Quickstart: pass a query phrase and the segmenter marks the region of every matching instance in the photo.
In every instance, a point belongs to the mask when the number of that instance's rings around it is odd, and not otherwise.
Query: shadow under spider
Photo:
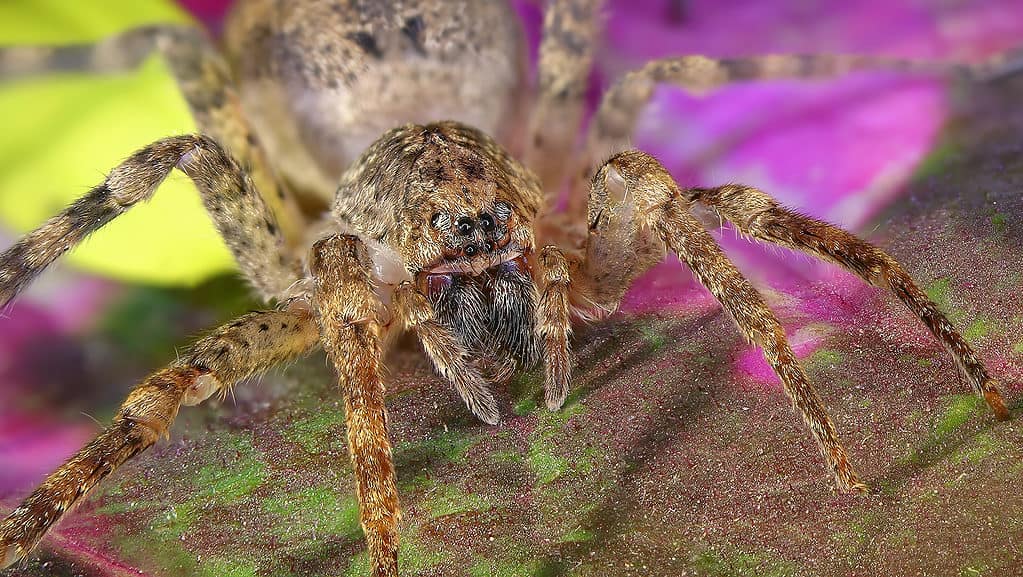
[[[645,465],[650,454],[658,454],[667,446],[673,443],[683,429],[679,425],[690,421],[690,417],[714,408],[714,400],[698,387],[680,383],[678,393],[669,397],[669,403],[659,403],[656,416],[646,427],[641,437],[621,458],[624,472],[619,475],[613,489],[579,526],[592,534],[593,538],[581,543],[569,543],[540,561],[535,577],[557,577],[570,575],[575,568],[590,560],[595,552],[608,549],[627,526],[633,513],[639,510],[636,500],[634,480],[646,471]],[[637,351],[604,373],[589,376],[586,388],[592,391],[623,377],[640,364],[655,357],[675,354],[679,351],[666,348],[659,350],[646,349]],[[714,349],[702,352],[714,361],[700,364],[700,373],[710,376],[728,374],[733,354],[733,339],[716,341]],[[693,325],[701,325],[722,314],[720,310],[714,310],[697,318],[681,321],[670,330],[670,338],[677,342],[691,334]],[[642,338],[639,323],[632,323],[627,329],[626,337]],[[607,348],[621,345],[621,340],[612,339],[610,343],[592,350],[590,354],[598,354]],[[734,340],[741,340],[737,332]]]

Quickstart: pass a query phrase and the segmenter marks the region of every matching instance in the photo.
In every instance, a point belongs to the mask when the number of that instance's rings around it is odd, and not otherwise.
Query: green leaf
[[[65,74],[0,84],[0,110],[5,111],[4,138],[0,140],[0,225],[19,234],[37,226],[101,181],[106,173],[134,151],[163,137],[197,130],[174,81],[162,60],[154,55],[136,72],[106,76]],[[215,274],[235,268],[232,258],[212,225],[190,180],[175,172],[158,191],[152,201],[134,207],[69,254],[65,260],[80,268],[122,280],[167,285],[194,285]],[[93,3],[58,0],[9,0],[0,4],[0,45],[91,42],[136,26],[161,22],[188,23],[188,17],[171,2],[159,0],[107,0],[100,9]]]

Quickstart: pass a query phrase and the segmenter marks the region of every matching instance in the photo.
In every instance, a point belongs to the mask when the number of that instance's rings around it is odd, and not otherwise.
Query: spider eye
[[[463,216],[457,220],[456,225],[457,233],[463,236],[466,236],[472,233],[475,227],[473,222],[471,218]]]
[[[493,216],[488,213],[482,213],[479,217],[479,222],[482,229],[487,232],[492,231],[495,227],[495,221]]]
[[[506,202],[500,201],[502,202],[497,202],[494,206],[494,212],[498,221],[505,222],[510,218],[512,213],[512,209],[510,205]]]

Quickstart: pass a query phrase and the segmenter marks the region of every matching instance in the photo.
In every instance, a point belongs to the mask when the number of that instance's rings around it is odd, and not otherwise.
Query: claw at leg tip
[[[567,397],[563,395],[557,398],[550,398],[546,399],[546,405],[551,412],[560,410],[563,406]]]
[[[1009,419],[1009,412],[1001,395],[995,387],[993,386],[984,391],[984,398],[994,414],[996,419],[1004,421]]]

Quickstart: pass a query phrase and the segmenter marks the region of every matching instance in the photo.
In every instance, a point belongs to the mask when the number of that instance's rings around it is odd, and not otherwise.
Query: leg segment
[[[565,257],[557,247],[547,246],[540,252],[539,263],[542,270],[543,290],[537,306],[537,318],[536,331],[540,342],[545,370],[545,400],[549,410],[557,410],[563,405],[567,396],[570,384],[572,361],[570,348],[571,326],[569,297],[570,289],[569,264]]]
[[[474,362],[469,352],[456,336],[435,318],[433,309],[424,295],[418,291],[411,282],[405,281],[396,288],[394,294],[395,314],[404,323],[406,328],[415,330],[425,351],[432,361],[438,373],[452,384],[471,412],[487,424],[495,425],[501,420],[496,400],[487,386],[487,382]]]
[[[296,263],[287,260],[282,249],[283,240],[276,218],[259,195],[252,181],[214,140],[206,136],[189,135],[164,139],[140,150],[110,172],[106,179],[61,213],[21,239],[0,256],[0,304],[5,304],[58,257],[138,202],[148,200],[175,166],[186,173],[196,184],[211,218],[232,251],[243,273],[256,290],[266,299],[282,295],[299,276]]]
[[[524,163],[538,173],[546,191],[559,191],[576,141],[584,106],[584,98],[599,31],[603,0],[551,0],[545,14],[539,58],[539,84],[538,97],[529,126]]]
[[[126,461],[149,447],[168,432],[180,406],[197,404],[217,392],[223,395],[240,380],[305,353],[316,345],[320,336],[313,318],[305,305],[296,301],[286,310],[251,313],[221,327],[189,348],[178,360],[147,378],[131,392],[108,428],[53,473],[16,509],[0,523],[0,568],[9,566],[26,555],[61,516],[79,502],[89,491]]]
[[[382,306],[375,294],[371,281],[371,262],[365,246],[356,237],[337,235],[315,243],[310,267],[315,280],[315,300],[324,346],[338,372],[345,401],[348,446],[355,474],[361,522],[367,541],[374,577],[397,577],[398,525],[400,515],[391,447],[386,428],[387,420],[380,363],[381,352],[379,315]]]
[[[200,132],[223,144],[233,158],[237,159],[250,175],[276,219],[288,246],[294,248],[302,241],[303,219],[293,198],[284,189],[273,174],[265,152],[259,143],[244,115],[226,63],[203,31],[192,26],[151,26],[131,30],[94,44],[79,44],[63,46],[21,46],[0,48],[0,80],[56,72],[83,72],[112,73],[129,71],[141,64],[153,52],[159,53],[166,61],[192,113]]]
[[[864,55],[809,54],[763,55],[719,59],[696,55],[654,60],[620,78],[605,93],[589,130],[582,159],[583,163],[575,173],[569,211],[581,215],[588,182],[598,161],[628,148],[640,115],[646,107],[659,84],[673,85],[691,92],[703,93],[734,82],[785,79],[825,79],[839,77],[853,72],[871,70],[940,75],[967,82],[992,80],[1017,73],[1023,62],[1019,53],[999,55],[984,63],[969,65]]]
[[[840,489],[865,489],[852,467],[822,402],[788,344],[782,327],[754,288],[730,262],[710,235],[688,212],[688,203],[667,171],[653,158],[643,152],[629,151],[615,156],[606,162],[594,176],[590,210],[591,244],[600,252],[616,241],[619,247],[639,246],[639,260],[649,263],[655,253],[649,245],[654,234],[689,265],[694,274],[729,313],[748,339],[762,348],[765,357],[782,381],[785,390],[808,427]],[[583,271],[601,265],[599,261],[584,264]],[[602,233],[618,234],[617,238],[601,238]],[[589,248],[588,259],[601,254]],[[640,271],[632,268],[630,274],[638,275]],[[623,279],[626,286],[634,277]],[[620,223],[635,220],[629,226]]]
[[[992,378],[973,350],[948,319],[916,284],[907,272],[888,254],[852,234],[833,225],[804,216],[782,206],[767,194],[754,188],[740,185],[727,185],[715,188],[693,188],[682,191],[682,195],[691,201],[700,202],[715,210],[721,217],[733,223],[742,234],[805,252],[836,264],[856,274],[872,285],[890,290],[919,318],[950,353],[976,392],[985,399],[998,419],[1008,419],[1008,412],[997,387],[997,381]]]

